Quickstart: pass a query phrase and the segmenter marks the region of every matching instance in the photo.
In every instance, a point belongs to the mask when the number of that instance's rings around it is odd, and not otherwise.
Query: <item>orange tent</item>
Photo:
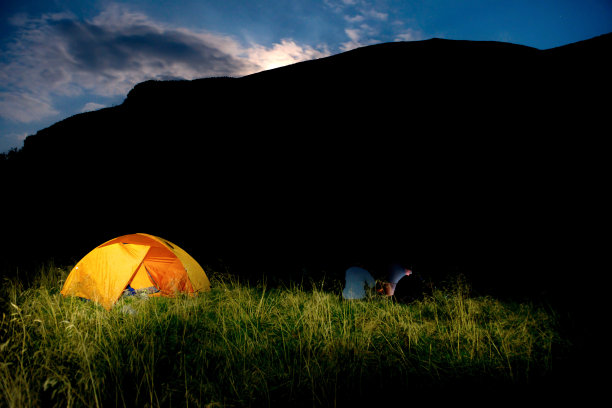
[[[173,243],[152,235],[139,233],[121,236],[101,244],[79,261],[69,274],[61,292],[64,296],[76,296],[98,302],[106,309],[110,309],[129,285],[134,289],[155,295],[170,296],[179,292],[192,293],[210,290],[210,283],[202,267],[185,251]]]

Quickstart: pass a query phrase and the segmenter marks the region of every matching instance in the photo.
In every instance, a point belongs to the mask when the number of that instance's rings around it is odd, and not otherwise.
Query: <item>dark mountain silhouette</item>
[[[380,44],[239,78],[211,78],[188,81],[148,81],[135,86],[122,105],[70,117],[27,138],[22,149],[1,163],[6,182],[4,249],[17,256],[70,254],[79,257],[102,241],[124,233],[147,232],[174,240],[206,263],[220,257],[249,271],[298,270],[307,264],[340,269],[347,260],[375,261],[401,258],[420,269],[472,272],[482,278],[485,286],[545,288],[564,269],[581,243],[580,227],[592,213],[582,207],[597,181],[597,168],[609,102],[612,35],[607,35],[546,51],[506,43],[441,40]],[[523,276],[517,285],[516,271]]]

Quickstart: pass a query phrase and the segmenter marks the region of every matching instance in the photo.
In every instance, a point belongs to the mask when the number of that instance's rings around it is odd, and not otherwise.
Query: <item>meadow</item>
[[[545,389],[554,382],[555,371],[570,347],[560,333],[555,311],[530,303],[504,302],[488,296],[472,296],[469,283],[460,278],[434,289],[420,300],[405,305],[377,295],[361,301],[343,301],[340,296],[342,282],[312,282],[301,284],[269,285],[264,281],[249,283],[227,274],[210,272],[212,291],[200,295],[169,298],[123,298],[109,312],[92,302],[61,296],[59,291],[70,269],[46,263],[32,279],[6,279],[2,284],[0,334],[0,407],[125,407],[189,406],[200,407],[271,406],[379,406],[402,400],[436,402],[464,399],[475,401],[493,397],[495,405],[536,389]]]

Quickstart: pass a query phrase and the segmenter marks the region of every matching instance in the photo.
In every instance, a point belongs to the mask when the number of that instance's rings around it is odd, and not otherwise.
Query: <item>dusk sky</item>
[[[335,54],[362,46],[383,42],[424,40],[435,37],[448,39],[501,41],[547,49],[612,32],[612,0],[333,0],[271,1],[206,0],[158,1],[132,0],[114,1],[92,0],[0,0],[0,152],[21,147],[26,136],[74,114],[120,104],[135,84],[150,79],[190,79],[217,76],[239,76],[301,61]]]

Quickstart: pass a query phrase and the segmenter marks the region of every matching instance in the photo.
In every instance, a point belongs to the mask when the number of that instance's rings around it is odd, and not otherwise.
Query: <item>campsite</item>
[[[336,281],[276,287],[263,282],[252,285],[222,273],[211,275],[211,290],[199,296],[149,297],[128,296],[119,300],[111,310],[76,297],[60,295],[59,287],[69,271],[48,263],[28,285],[16,280],[3,285],[3,303],[2,340],[1,386],[6,406],[285,406],[288,402],[295,406],[375,406],[382,401],[398,403],[408,398],[413,402],[439,404],[462,401],[479,406],[525,401],[551,401],[574,395],[563,390],[569,374],[570,343],[559,333],[559,316],[539,305],[502,302],[490,297],[474,297],[465,281],[458,280],[407,306],[379,296],[359,301],[342,301]]]
[[[272,275],[237,275],[202,265],[172,241],[141,233],[121,236],[99,244],[69,268],[49,262],[10,278],[5,277],[2,289],[0,384],[3,406],[68,406],[72,407],[139,406],[352,406],[413,403],[443,405],[461,402],[475,406],[555,403],[572,399],[591,401],[592,394],[584,394],[592,380],[589,361],[579,320],[583,316],[550,298],[534,299],[492,296],[475,289],[463,274],[450,273],[443,281],[433,275],[417,278],[411,270],[401,268],[394,285],[396,294],[388,295],[386,271],[369,262],[347,268],[346,281],[333,274],[308,277],[305,270],[299,281]],[[371,283],[361,286],[362,295],[347,294],[350,275],[365,279]],[[398,296],[403,284],[414,297]],[[374,267],[375,280],[364,267]],[[388,275],[398,274],[397,264]]]
[[[151,80],[135,85],[119,105],[71,116],[27,137],[22,148],[2,155],[3,205],[0,312],[0,406],[117,407],[367,406],[402,405],[543,405],[577,398],[588,406],[602,380],[593,370],[601,351],[591,339],[601,325],[594,313],[602,286],[585,226],[600,225],[598,192],[603,184],[601,134],[608,112],[596,95],[610,91],[609,34],[546,51],[502,42],[434,39],[369,45],[346,52],[236,78],[214,77],[191,80]],[[392,284],[423,282],[403,298],[386,295],[388,265],[396,262],[412,272]],[[364,297],[347,296],[346,271],[359,265],[371,275]]]

